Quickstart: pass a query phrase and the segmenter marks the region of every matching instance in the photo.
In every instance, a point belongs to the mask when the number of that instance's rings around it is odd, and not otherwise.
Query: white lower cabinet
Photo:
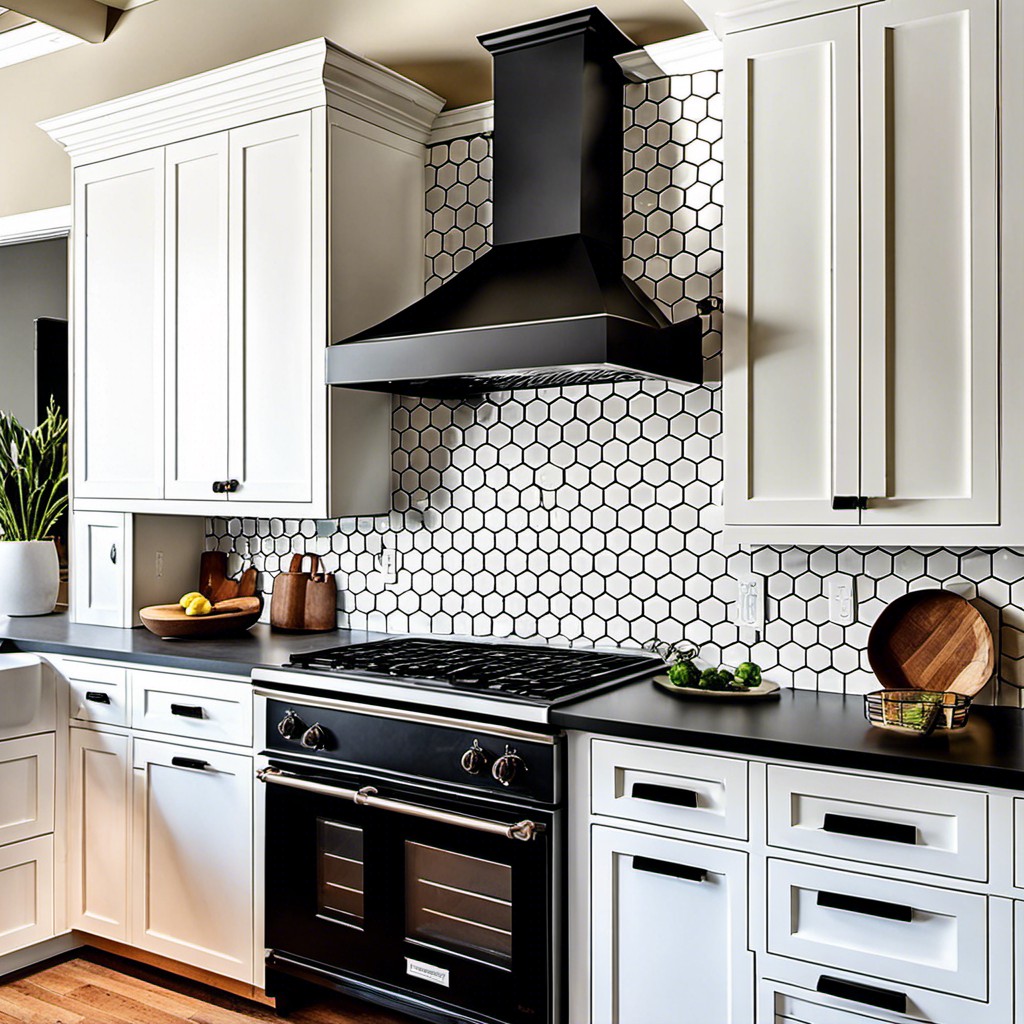
[[[49,835],[0,847],[0,956],[52,937],[54,933],[54,904],[53,837]]]
[[[128,942],[128,860],[129,824],[130,738],[125,734],[72,728],[70,732],[69,787],[69,922],[73,928],[117,941]]]
[[[218,752],[136,738],[134,742],[134,801],[132,893],[132,943],[137,947],[240,980],[252,980],[253,827],[251,794],[252,760],[248,755]]]
[[[251,753],[251,690],[247,679],[191,676],[130,666],[116,695],[126,721],[135,727],[75,723],[70,730],[68,880],[68,915],[70,927],[246,983],[254,981],[254,901],[253,764]],[[170,693],[181,713],[149,716],[154,700]],[[100,678],[105,665],[82,664],[74,669],[83,679]],[[197,721],[210,729],[210,736],[196,734],[191,726]],[[231,714],[221,716],[213,705],[230,704]]]
[[[753,958],[746,944],[747,892],[747,855],[737,851],[595,825],[591,836],[593,905],[592,940],[592,1024],[748,1024],[753,1018]]]

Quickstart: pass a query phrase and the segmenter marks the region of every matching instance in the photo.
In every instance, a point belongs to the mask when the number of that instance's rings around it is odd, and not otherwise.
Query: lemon
[[[191,592],[182,596],[179,601],[179,605],[185,610],[191,602],[197,598],[201,598],[204,596],[197,592]]]
[[[196,594],[185,608],[185,614],[191,616],[204,616],[210,614],[212,610],[212,605],[210,601],[200,594]]]

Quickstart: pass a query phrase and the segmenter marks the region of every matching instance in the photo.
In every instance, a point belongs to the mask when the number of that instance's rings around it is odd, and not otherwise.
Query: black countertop
[[[864,718],[862,697],[784,689],[779,700],[724,703],[673,697],[645,680],[554,710],[552,720],[563,728],[627,738],[824,765],[869,770],[1024,790],[1024,710],[973,704],[966,728],[955,732],[938,732],[925,739],[871,727]]]
[[[142,627],[128,629],[72,623],[64,613],[45,616],[20,618],[0,617],[0,651],[28,651],[87,657],[248,677],[254,667],[280,667],[288,662],[290,655],[383,638],[383,634],[343,630],[324,633],[295,635],[272,632],[269,625],[260,623],[244,634],[213,640],[162,640]]]
[[[974,704],[967,727],[955,733],[936,733],[926,740],[873,728],[864,719],[862,697],[786,689],[779,700],[723,703],[672,697],[645,680],[552,711],[552,725],[616,737],[839,767],[852,768],[1024,790],[1024,710]],[[124,629],[71,623],[65,614],[39,617],[0,619],[0,650],[52,653],[248,677],[253,668],[283,666],[292,654],[383,638],[387,634],[342,630],[319,634],[297,635],[274,633],[264,623],[239,636],[207,641],[163,641],[142,628]]]

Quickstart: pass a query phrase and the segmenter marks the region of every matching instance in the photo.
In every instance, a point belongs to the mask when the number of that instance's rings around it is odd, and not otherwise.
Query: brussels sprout
[[[700,671],[690,659],[677,662],[670,667],[668,671],[669,680],[673,685],[681,687],[695,687],[699,686],[701,675]]]
[[[757,664],[748,661],[740,664],[737,668],[735,674],[736,680],[748,688],[755,688],[762,682],[761,669]]]

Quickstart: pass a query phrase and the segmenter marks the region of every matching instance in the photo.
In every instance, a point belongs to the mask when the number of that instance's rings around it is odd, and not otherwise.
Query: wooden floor
[[[89,954],[89,959],[74,959],[0,985],[0,1024],[252,1024],[256,1022],[284,1022],[270,1008],[101,953]],[[325,1001],[298,1011],[286,1019],[293,1024],[410,1024],[410,1018],[389,1014],[355,1002],[325,997]]]

